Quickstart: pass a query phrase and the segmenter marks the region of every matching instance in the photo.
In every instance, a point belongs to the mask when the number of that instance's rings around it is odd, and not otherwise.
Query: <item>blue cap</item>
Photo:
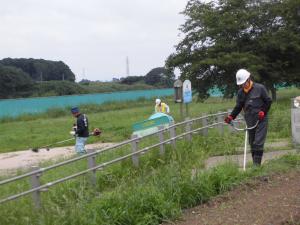
[[[79,112],[79,108],[77,107],[72,107],[71,110],[72,113],[78,113]]]

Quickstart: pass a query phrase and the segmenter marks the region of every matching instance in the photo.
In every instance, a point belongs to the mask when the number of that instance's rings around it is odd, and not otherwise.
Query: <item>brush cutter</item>
[[[245,131],[245,136],[244,151],[243,169],[245,172],[246,168],[246,161],[247,147],[248,131],[248,130],[252,130],[252,129],[256,128],[259,122],[259,120],[258,120],[255,125],[251,127],[247,127],[247,124],[245,128],[239,128],[235,127],[233,122],[232,122],[228,125],[231,125],[235,130],[240,131]]]
[[[49,151],[51,146],[63,143],[76,139],[76,135],[72,136],[74,137],[65,140],[59,141],[54,143],[39,147],[35,147],[31,149],[32,151],[37,153],[41,149],[47,149],[45,150]],[[102,132],[99,128],[95,128],[92,133],[91,131],[89,134],[91,136],[100,136]]]

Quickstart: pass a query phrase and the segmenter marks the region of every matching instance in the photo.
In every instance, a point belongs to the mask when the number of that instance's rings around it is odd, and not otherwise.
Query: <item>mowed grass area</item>
[[[51,110],[48,114],[24,116],[16,120],[7,119],[0,122],[0,152],[7,152],[27,149],[45,145],[70,138],[69,131],[72,131],[72,126],[75,120],[68,110]],[[103,132],[100,138],[93,137],[89,138],[89,143],[101,141],[104,142],[117,142],[129,139],[133,131],[132,126],[134,123],[148,119],[150,115],[154,112],[154,100],[142,100],[136,102],[112,103],[101,105],[85,105],[80,107],[82,112],[87,114],[90,124],[90,130],[96,127],[100,128]],[[204,113],[213,113],[220,110],[225,110],[233,105],[234,101],[230,100],[223,101],[217,98],[212,98],[203,103],[192,102],[188,107],[190,117],[200,116]],[[177,122],[181,120],[179,104],[175,104],[172,98],[163,99],[169,104],[171,110],[171,114]],[[72,141],[64,145],[72,145]]]
[[[265,163],[261,168],[251,167],[244,173],[234,164],[225,164],[209,170],[204,170],[204,160],[213,155],[233,154],[237,146],[243,146],[244,133],[229,133],[227,128],[222,136],[217,130],[209,129],[209,136],[194,135],[191,143],[184,140],[177,141],[176,149],[166,145],[166,152],[164,156],[158,155],[159,148],[154,149],[140,158],[140,168],[133,167],[130,159],[115,164],[97,172],[97,186],[92,188],[89,182],[89,176],[80,177],[50,188],[48,192],[42,192],[42,207],[38,212],[34,206],[30,195],[11,202],[0,205],[0,224],[29,225],[37,224],[46,225],[130,225],[159,224],[163,221],[178,218],[184,209],[207,201],[212,197],[230,189],[252,178],[252,177],[300,169],[300,155],[288,155],[278,160]],[[106,138],[118,141],[129,137],[124,130],[134,122],[149,117],[148,113],[153,111],[153,101],[130,102],[122,109],[92,113],[97,109],[88,107],[91,123],[96,119],[101,120],[105,126],[105,135],[99,139],[103,140]],[[298,89],[282,91],[284,98],[279,98],[278,102],[273,104],[270,114],[270,126],[267,140],[277,140],[277,138],[291,138],[290,125],[290,97],[297,95]],[[214,98],[201,103],[192,103],[189,108],[192,117],[199,116],[203,113],[211,113],[233,107],[234,100],[226,101]],[[41,177],[42,184],[61,178],[79,171],[87,167],[87,162],[85,160],[43,173]],[[69,124],[72,125],[72,117],[66,116],[55,118],[39,118],[32,120],[7,121],[0,124],[29,123],[35,123],[37,127],[39,122],[46,121],[50,127],[55,123],[67,123],[65,131],[69,132]],[[13,193],[24,190],[30,186],[27,178],[16,183],[0,187],[0,194],[1,198]],[[117,151],[108,152],[97,157],[97,163],[112,159],[130,152],[130,145]],[[170,105],[176,120],[180,121],[179,106],[171,103]],[[111,115],[118,116],[119,120],[110,124]],[[60,127],[56,131],[64,135]],[[115,131],[118,126],[121,130]],[[138,143],[142,145],[148,143]]]

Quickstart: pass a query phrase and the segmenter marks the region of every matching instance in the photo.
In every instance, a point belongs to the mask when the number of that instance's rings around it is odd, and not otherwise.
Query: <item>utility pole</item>
[[[62,75],[62,79],[64,82],[64,72]]]
[[[43,73],[41,71],[40,76],[40,81],[43,82]]]

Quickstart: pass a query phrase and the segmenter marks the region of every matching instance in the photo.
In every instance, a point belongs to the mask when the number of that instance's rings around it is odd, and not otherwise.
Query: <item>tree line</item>
[[[152,69],[144,76],[130,76],[123,78],[120,79],[120,82],[124,84],[133,84],[139,82],[143,82],[146,84],[155,86],[168,87],[172,87],[175,79],[175,74],[169,70],[163,67],[158,67],[153,69]]]
[[[215,0],[208,3],[198,0],[189,0],[182,14],[185,16],[186,20],[181,26],[180,30],[184,36],[182,40],[176,46],[176,51],[167,58],[166,65],[171,71],[177,68],[181,71],[181,75],[183,79],[191,79],[193,88],[197,90],[200,98],[205,98],[209,96],[209,89],[216,87],[223,92],[225,97],[232,97],[236,91],[237,87],[235,83],[235,74],[238,69],[245,68],[251,72],[254,80],[265,84],[268,89],[272,92],[273,99],[276,99],[276,88],[280,86],[300,86],[300,0]]]

